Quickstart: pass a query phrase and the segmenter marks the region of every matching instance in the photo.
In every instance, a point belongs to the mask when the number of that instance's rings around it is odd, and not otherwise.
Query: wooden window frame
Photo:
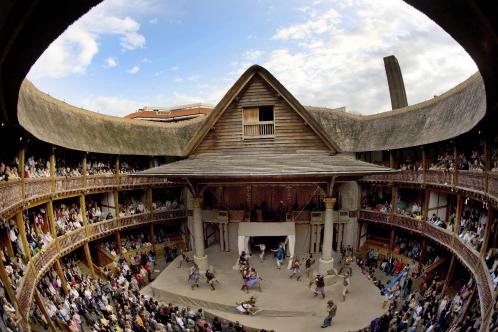
[[[259,106],[247,107],[242,108],[242,140],[265,139],[271,139],[275,138],[275,105],[257,105]],[[245,119],[244,112],[247,110],[258,109],[258,116],[261,107],[272,107],[273,115],[273,121],[262,121],[246,122]],[[247,134],[252,131],[255,134]],[[263,132],[263,134],[260,133]]]

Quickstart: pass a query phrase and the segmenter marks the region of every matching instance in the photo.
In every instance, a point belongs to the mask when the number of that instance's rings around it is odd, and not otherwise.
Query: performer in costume
[[[304,274],[307,279],[308,279],[310,284],[309,283],[310,287],[312,283],[312,277],[311,277],[313,266],[315,262],[311,252],[305,261],[305,267]],[[298,274],[297,280],[298,282],[301,278],[302,274],[300,274],[299,276]]]
[[[280,244],[278,249],[274,249],[271,251],[276,252],[275,257],[276,257],[276,261],[277,269],[280,269],[283,262],[285,258],[285,250],[282,244]]]
[[[199,273],[199,269],[196,263],[193,263],[193,266],[191,267],[189,276],[188,281],[192,281],[192,286],[191,284],[192,291],[195,287],[199,288],[199,280],[200,276]]]
[[[346,294],[349,293],[350,280],[348,272],[347,271],[344,277],[343,284],[344,287],[342,292],[343,302],[346,300]]]
[[[315,276],[315,287],[314,296],[316,296],[320,293],[322,296],[322,298],[325,298],[325,284],[324,277],[319,274]]]
[[[266,245],[264,244],[258,244],[257,247],[259,247],[260,251],[259,257],[260,259],[261,264],[264,260],[264,258],[266,247]]]
[[[216,278],[214,272],[213,272],[208,269],[205,274],[206,277],[206,281],[211,288],[212,291],[216,290],[215,289],[214,284],[215,282],[219,284],[219,282]]]
[[[292,273],[289,277],[289,278],[293,278],[296,274],[298,276],[297,278],[299,281],[299,277],[301,273],[299,257],[295,256],[291,264],[291,269]]]

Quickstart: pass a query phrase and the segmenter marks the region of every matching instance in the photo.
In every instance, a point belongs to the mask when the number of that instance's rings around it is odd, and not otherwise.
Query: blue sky
[[[432,21],[400,0],[323,0],[309,1],[293,0],[263,1],[221,0],[213,1],[105,0],[69,28],[47,50],[33,67],[28,76],[39,89],[76,106],[103,113],[120,116],[130,113],[145,105],[169,106],[195,102],[216,104],[245,69],[255,63],[265,66],[305,105],[336,107],[346,106],[347,111],[368,114],[389,110],[390,104],[382,57],[394,53],[400,62],[410,104],[425,100],[443,92],[465,79],[477,70],[472,60],[456,42]]]

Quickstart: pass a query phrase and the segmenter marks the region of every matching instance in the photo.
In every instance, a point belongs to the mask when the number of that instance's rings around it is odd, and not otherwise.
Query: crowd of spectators
[[[144,202],[132,198],[128,200],[123,204],[120,203],[119,206],[120,211],[119,216],[122,217],[138,214],[148,212]]]
[[[43,158],[36,158],[36,160],[34,156],[30,156],[32,157],[27,158],[25,163],[24,170],[24,178],[35,178],[50,177],[50,162]]]
[[[132,174],[141,171],[145,169],[141,164],[136,162],[132,163],[129,163],[124,161],[120,163],[120,173],[123,174]]]
[[[470,289],[473,283],[472,278],[467,284],[463,285],[457,293],[452,297],[443,294],[443,286],[444,282],[436,275],[430,284],[423,284],[417,289],[411,290],[411,284],[408,284],[407,279],[403,282],[403,278],[390,289],[385,292],[386,304],[389,305],[387,313],[371,322],[370,326],[360,331],[406,331],[410,332],[421,331],[479,331],[480,323],[480,310],[478,301],[473,301],[470,305],[464,317],[464,306],[471,300]]]
[[[470,156],[467,156],[464,152],[460,153],[459,158],[459,169],[462,170],[476,171],[483,172],[485,169],[485,159],[484,154],[482,151],[476,150],[472,150]]]
[[[440,217],[434,213],[432,215],[428,217],[428,221],[433,224],[439,227],[447,229],[448,228],[450,228],[450,224],[441,219],[441,217]]]
[[[411,237],[398,234],[396,237],[394,248],[392,252],[400,254],[416,261],[420,260],[421,248],[421,242],[417,239]]]
[[[11,285],[14,291],[19,287],[21,280],[24,275],[26,267],[25,263],[24,263],[22,258],[18,255],[11,257],[8,253],[6,248],[4,248],[0,251],[1,255],[1,258]]]
[[[54,209],[54,216],[57,236],[61,236],[68,232],[76,230],[82,228],[83,224],[83,221],[80,207],[75,203],[68,205],[63,203]]]
[[[21,319],[17,312],[16,308],[12,305],[8,298],[4,285],[0,279],[0,298],[1,296],[0,305],[0,314],[1,318],[0,323],[0,331],[15,332],[22,332],[21,327],[19,323]]]
[[[87,174],[90,175],[111,175],[115,173],[115,168],[113,163],[93,160],[88,160],[87,163]]]
[[[420,202],[409,202],[406,208],[397,208],[397,214],[405,215],[414,218],[418,220],[422,220],[422,208],[421,204],[418,203]]]
[[[122,252],[124,253],[128,251],[137,250],[152,246],[152,244],[149,240],[147,235],[143,233],[135,234],[130,233],[121,237],[122,248]]]
[[[482,207],[477,204],[465,204],[464,207],[460,223],[458,230],[459,237],[466,243],[472,246],[475,250],[479,251],[483,241],[484,237],[485,228],[488,221],[487,212],[487,208]]]
[[[32,255],[33,256],[49,245],[53,240],[52,234],[50,234],[47,216],[44,208],[39,208],[35,211],[32,211],[28,214],[24,214],[23,217],[25,225],[27,241]]]
[[[107,240],[99,243],[99,247],[100,245],[101,247],[112,255],[114,256],[118,256],[118,250],[117,246],[116,241],[112,240]]]
[[[408,159],[405,163],[401,163],[399,166],[399,169],[405,171],[423,171],[423,166],[422,162],[416,162],[408,161]]]
[[[97,201],[88,200],[87,202],[86,200],[86,212],[87,222],[90,224],[99,222],[105,220],[113,219],[114,217],[111,211],[110,211],[106,214],[103,213],[100,204],[99,205]]]
[[[436,161],[431,163],[429,166],[429,170],[436,170],[451,171],[455,170],[455,168],[453,154],[449,152],[445,152],[444,154],[438,154]]]
[[[66,260],[63,266],[65,278],[68,284],[68,291],[65,295],[61,288],[60,279],[55,272],[49,272],[42,280],[38,288],[44,299],[44,303],[53,322],[66,324],[71,331],[144,331],[170,332],[179,331],[200,331],[204,332],[219,331],[245,331],[239,323],[229,323],[215,318],[209,321],[205,317],[202,309],[194,310],[188,307],[183,308],[169,304],[160,304],[152,298],[139,292],[140,288],[144,286],[150,281],[151,271],[154,265],[154,257],[145,253],[134,257],[129,265],[123,257],[117,259],[115,272],[105,272],[106,280],[93,278],[82,273],[76,260]]]
[[[18,159],[17,158],[11,162],[0,162],[0,181],[6,181],[19,179],[18,163]]]
[[[183,208],[183,206],[180,202],[180,205],[176,199],[175,199],[170,200],[168,199],[163,202],[159,200],[157,200],[152,203],[153,210],[157,211],[164,210],[172,210],[176,209]]]

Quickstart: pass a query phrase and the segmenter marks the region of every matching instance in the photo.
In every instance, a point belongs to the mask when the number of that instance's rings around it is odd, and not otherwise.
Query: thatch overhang
[[[135,176],[161,176],[173,179],[178,178],[212,178],[239,179],[255,178],[260,179],[265,178],[328,177],[343,176],[347,177],[381,173],[396,172],[396,170],[357,160],[349,156],[341,154],[331,155],[324,153],[317,154],[309,153],[299,153],[295,154],[277,154],[273,155],[251,154],[230,155],[212,154],[197,155],[178,161],[153,168],[140,172]]]

